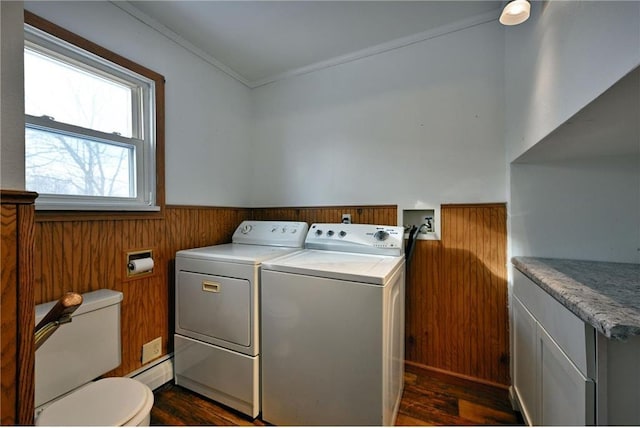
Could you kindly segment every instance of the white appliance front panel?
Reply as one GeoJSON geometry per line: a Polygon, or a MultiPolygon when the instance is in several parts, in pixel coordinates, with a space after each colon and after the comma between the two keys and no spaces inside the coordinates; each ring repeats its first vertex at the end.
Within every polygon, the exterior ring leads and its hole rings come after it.
{"type": "Polygon", "coordinates": [[[207,274],[179,271],[177,275],[177,288],[176,292],[177,312],[176,330],[186,333],[193,332],[203,336],[247,347],[251,345],[251,323],[252,319],[251,308],[252,299],[250,281],[246,279],[238,279],[207,274]]]}
{"type": "Polygon", "coordinates": [[[264,262],[262,266],[263,271],[270,270],[313,276],[318,276],[377,285],[385,284],[395,272],[404,266],[404,256],[389,256],[340,252],[317,250],[304,250],[264,262]]]}
{"type": "Polygon", "coordinates": [[[387,226],[363,224],[321,223],[314,223],[309,229],[305,242],[305,248],[322,250],[385,255],[390,256],[401,256],[404,252],[404,228],[397,226],[387,226]]]}
{"type": "Polygon", "coordinates": [[[354,282],[271,271],[262,271],[262,309],[261,316],[262,338],[262,420],[278,425],[393,425],[402,395],[404,354],[403,340],[404,330],[404,270],[400,269],[382,288],[354,282]]]}
{"type": "Polygon", "coordinates": [[[254,418],[258,415],[260,410],[259,387],[259,358],[255,356],[249,356],[175,334],[174,338],[175,348],[175,383],[233,408],[254,418]]]}
{"type": "Polygon", "coordinates": [[[383,368],[382,355],[382,310],[383,288],[357,285],[323,278],[305,277],[284,273],[263,271],[262,316],[262,391],[263,419],[271,424],[304,426],[315,425],[380,425],[382,421],[382,389],[381,372],[383,368]]]}

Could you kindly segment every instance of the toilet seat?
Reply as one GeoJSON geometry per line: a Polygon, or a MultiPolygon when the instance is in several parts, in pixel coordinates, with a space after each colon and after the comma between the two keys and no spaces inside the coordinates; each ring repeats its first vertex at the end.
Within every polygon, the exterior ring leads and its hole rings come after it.
{"type": "Polygon", "coordinates": [[[148,417],[153,405],[153,392],[144,384],[134,379],[113,377],[99,380],[91,383],[54,402],[50,405],[44,408],[37,418],[36,425],[47,426],[113,426],[138,425],[148,417]]]}

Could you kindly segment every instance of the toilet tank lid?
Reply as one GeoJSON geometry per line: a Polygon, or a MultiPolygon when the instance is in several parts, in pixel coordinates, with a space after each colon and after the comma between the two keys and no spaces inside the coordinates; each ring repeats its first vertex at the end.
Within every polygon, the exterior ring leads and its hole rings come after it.
{"type": "MultiPolygon", "coordinates": [[[[123,293],[118,291],[105,289],[98,290],[82,294],[83,302],[79,308],[73,313],[72,317],[76,316],[102,308],[120,303],[123,299],[123,293]]],[[[37,324],[49,311],[55,305],[56,301],[53,301],[37,305],[35,311],[35,323],[37,324]]]]}

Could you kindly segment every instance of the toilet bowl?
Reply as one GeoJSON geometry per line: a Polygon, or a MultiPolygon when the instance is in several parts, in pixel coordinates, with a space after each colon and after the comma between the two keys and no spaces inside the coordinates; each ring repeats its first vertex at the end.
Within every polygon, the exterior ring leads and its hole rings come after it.
{"type": "MultiPolygon", "coordinates": [[[[35,377],[35,403],[36,407],[35,422],[36,426],[148,426],[150,422],[150,413],[154,400],[153,393],[148,386],[132,378],[120,377],[108,377],[93,381],[121,365],[120,310],[123,293],[111,290],[98,290],[83,295],[83,304],[73,313],[71,322],[60,326],[36,352],[35,377]]],[[[36,323],[48,312],[55,302],[36,305],[36,323]]]]}
{"type": "Polygon", "coordinates": [[[105,378],[88,384],[57,400],[40,410],[35,421],[36,426],[148,426],[150,421],[150,412],[154,401],[152,391],[145,385],[133,379],[127,378],[105,378]]]}

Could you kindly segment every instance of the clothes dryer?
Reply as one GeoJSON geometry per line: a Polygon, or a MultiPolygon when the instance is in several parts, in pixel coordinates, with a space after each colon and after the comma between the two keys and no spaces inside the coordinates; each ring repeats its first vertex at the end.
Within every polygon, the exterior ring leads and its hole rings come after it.
{"type": "Polygon", "coordinates": [[[403,389],[404,358],[404,318],[405,260],[403,256],[403,227],[350,224],[313,224],[309,230],[305,244],[306,250],[263,262],[261,284],[262,370],[262,419],[276,425],[394,425],[403,389]]]}
{"type": "Polygon", "coordinates": [[[260,413],[260,382],[259,297],[261,264],[266,260],[301,250],[308,228],[307,223],[299,222],[244,221],[240,224],[233,235],[232,243],[179,251],[176,254],[174,362],[175,370],[175,383],[226,405],[254,418],[260,413]]]}

